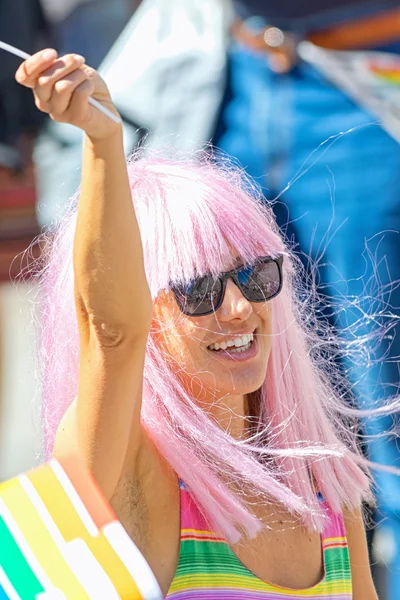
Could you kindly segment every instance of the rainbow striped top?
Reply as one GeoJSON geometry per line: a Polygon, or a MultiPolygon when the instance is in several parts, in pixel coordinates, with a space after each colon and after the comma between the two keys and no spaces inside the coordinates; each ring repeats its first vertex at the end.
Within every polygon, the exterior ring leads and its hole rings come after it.
{"type": "Polygon", "coordinates": [[[352,596],[351,574],[348,549],[343,520],[341,516],[333,514],[326,504],[330,518],[322,537],[324,564],[324,575],[319,583],[310,588],[298,590],[276,586],[259,579],[243,565],[225,540],[212,531],[203,517],[187,489],[181,484],[181,538],[180,553],[177,570],[166,599],[181,600],[291,600],[303,598],[310,600],[350,600],[352,596]]]}

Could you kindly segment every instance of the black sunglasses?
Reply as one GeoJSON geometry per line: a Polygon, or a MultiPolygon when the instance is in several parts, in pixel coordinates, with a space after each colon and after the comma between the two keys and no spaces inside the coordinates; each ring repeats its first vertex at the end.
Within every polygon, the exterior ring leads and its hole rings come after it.
{"type": "Polygon", "coordinates": [[[211,275],[207,275],[193,279],[188,285],[171,285],[170,288],[174,294],[179,308],[187,316],[203,316],[216,312],[223,302],[228,279],[232,279],[247,300],[251,302],[264,302],[270,300],[279,294],[282,288],[282,269],[283,255],[276,258],[266,257],[259,258],[253,264],[239,267],[231,271],[222,273],[216,278],[211,275]]]}

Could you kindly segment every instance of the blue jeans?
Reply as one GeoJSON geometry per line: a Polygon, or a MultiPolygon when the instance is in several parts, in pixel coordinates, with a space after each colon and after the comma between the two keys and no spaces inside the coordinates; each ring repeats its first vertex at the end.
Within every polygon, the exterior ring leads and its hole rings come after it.
{"type": "MultiPolygon", "coordinates": [[[[278,222],[297,243],[297,249],[319,263],[318,277],[319,291],[329,299],[334,308],[324,308],[342,338],[349,340],[366,336],[372,338],[350,357],[344,359],[342,366],[362,408],[374,407],[377,401],[397,393],[399,383],[400,327],[395,327],[384,340],[373,340],[378,328],[373,318],[356,325],[364,311],[376,314],[391,307],[393,313],[400,318],[400,288],[389,284],[400,279],[400,146],[376,122],[376,118],[358,106],[311,66],[301,63],[290,73],[282,75],[271,72],[264,56],[236,44],[230,52],[229,83],[214,144],[236,158],[262,186],[268,199],[273,199],[292,181],[275,206],[278,222]],[[377,282],[383,294],[379,299],[377,282]]],[[[376,477],[379,508],[384,516],[400,525],[400,478],[377,472],[376,477]]],[[[373,461],[400,467],[400,453],[395,440],[377,437],[368,442],[368,452],[373,461]]],[[[366,435],[378,434],[393,427],[393,417],[366,419],[363,424],[366,435]]],[[[400,597],[400,547],[388,569],[393,574],[391,600],[400,597]]],[[[400,52],[400,44],[390,50],[400,52]]]]}

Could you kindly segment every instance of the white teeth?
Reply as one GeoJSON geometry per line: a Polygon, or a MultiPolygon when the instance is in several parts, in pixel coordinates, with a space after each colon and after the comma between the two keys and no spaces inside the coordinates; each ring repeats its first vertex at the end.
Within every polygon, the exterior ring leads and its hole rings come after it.
{"type": "Polygon", "coordinates": [[[247,350],[254,338],[253,332],[250,334],[246,334],[240,337],[230,339],[219,343],[211,344],[208,348],[211,350],[225,350],[228,348],[232,348],[231,352],[236,352],[242,350],[247,350]]]}
{"type": "Polygon", "coordinates": [[[239,348],[233,348],[231,351],[231,353],[239,353],[244,352],[250,348],[251,344],[250,341],[247,345],[239,348]]]}

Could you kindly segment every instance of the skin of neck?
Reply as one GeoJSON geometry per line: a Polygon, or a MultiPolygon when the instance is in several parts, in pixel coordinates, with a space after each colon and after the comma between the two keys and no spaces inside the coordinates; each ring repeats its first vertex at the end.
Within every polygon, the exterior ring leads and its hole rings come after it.
{"type": "Polygon", "coordinates": [[[243,395],[229,395],[208,404],[207,411],[213,420],[218,424],[221,429],[237,440],[242,440],[247,437],[248,423],[247,414],[248,416],[248,407],[247,396],[243,395]]]}

